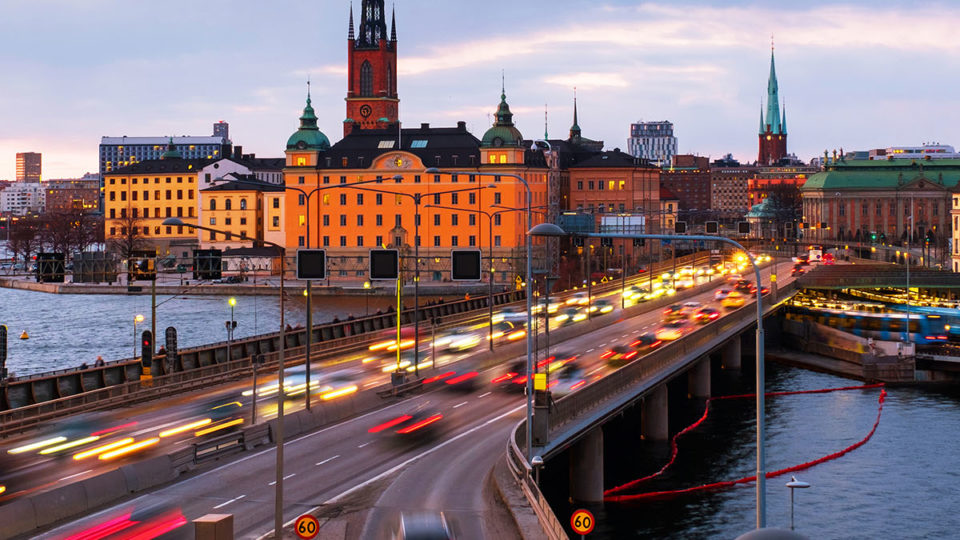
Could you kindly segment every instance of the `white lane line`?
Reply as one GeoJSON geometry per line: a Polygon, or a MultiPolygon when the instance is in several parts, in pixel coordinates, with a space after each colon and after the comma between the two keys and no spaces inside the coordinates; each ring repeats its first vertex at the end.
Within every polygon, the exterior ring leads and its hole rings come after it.
{"type": "Polygon", "coordinates": [[[624,334],[620,337],[624,338],[628,337],[629,334],[624,334]]]}
{"type": "Polygon", "coordinates": [[[588,375],[591,375],[603,369],[603,366],[601,366],[589,372],[588,375]]]}
{"type": "Polygon", "coordinates": [[[467,404],[468,402],[465,401],[458,404],[453,407],[455,409],[467,404]]]}
{"type": "Polygon", "coordinates": [[[214,505],[213,509],[218,509],[232,503],[245,497],[245,495],[241,495],[237,497],[215,506],[214,505]]]}
{"type": "Polygon", "coordinates": [[[586,352],[586,353],[590,353],[596,350],[592,348],[593,349],[588,349],[586,352]]]}
{"type": "Polygon", "coordinates": [[[58,481],[63,481],[68,480],[87,473],[91,472],[92,469],[85,471],[68,476],[62,478],[58,481]]]}
{"type": "MultiPolygon", "coordinates": [[[[286,480],[294,476],[296,476],[296,473],[293,473],[282,478],[284,479],[282,480],[286,480]]],[[[267,485],[273,486],[276,485],[277,482],[275,481],[271,482],[267,485]]]]}
{"type": "Polygon", "coordinates": [[[482,393],[479,397],[478,395],[478,399],[485,397],[491,394],[493,392],[487,392],[483,394],[482,393]]]}
{"type": "Polygon", "coordinates": [[[358,445],[358,448],[362,448],[370,444],[370,442],[366,442],[368,443],[365,443],[358,445]]]}
{"type": "Polygon", "coordinates": [[[607,343],[605,342],[603,343],[602,343],[598,346],[601,348],[605,347],[607,343]]]}
{"type": "Polygon", "coordinates": [[[336,455],[334,456],[326,459],[322,461],[315,464],[317,466],[319,466],[338,458],[341,455],[336,455]]]}

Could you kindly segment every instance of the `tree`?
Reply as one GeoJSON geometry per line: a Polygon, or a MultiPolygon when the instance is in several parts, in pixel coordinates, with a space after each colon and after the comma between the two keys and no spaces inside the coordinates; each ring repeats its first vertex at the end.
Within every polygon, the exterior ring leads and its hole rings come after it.
{"type": "Polygon", "coordinates": [[[110,236],[108,240],[109,249],[117,253],[123,259],[128,259],[137,251],[142,249],[146,243],[143,233],[143,220],[132,212],[130,208],[122,210],[120,218],[110,219],[110,227],[115,230],[110,236]]]}
{"type": "Polygon", "coordinates": [[[770,186],[768,192],[769,207],[773,210],[773,218],[776,223],[796,222],[801,218],[802,212],[802,199],[800,190],[797,184],[793,183],[779,183],[770,186]]]}
{"type": "Polygon", "coordinates": [[[41,239],[39,234],[41,225],[38,219],[33,217],[24,217],[11,222],[9,233],[9,238],[7,242],[7,247],[14,254],[14,258],[20,258],[23,260],[26,268],[30,260],[32,255],[40,250],[42,245],[41,239]]]}

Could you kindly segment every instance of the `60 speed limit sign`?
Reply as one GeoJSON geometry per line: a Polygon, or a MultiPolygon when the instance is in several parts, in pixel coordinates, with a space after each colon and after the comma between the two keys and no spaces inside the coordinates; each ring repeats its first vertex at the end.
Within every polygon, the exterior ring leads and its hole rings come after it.
{"type": "Polygon", "coordinates": [[[594,529],[595,521],[593,514],[588,510],[584,509],[580,509],[573,512],[570,523],[574,532],[581,535],[589,534],[594,529]]]}
{"type": "Polygon", "coordinates": [[[294,529],[296,534],[299,538],[308,540],[316,537],[319,531],[319,522],[315,517],[309,514],[305,514],[297,518],[294,525],[294,529]]]}

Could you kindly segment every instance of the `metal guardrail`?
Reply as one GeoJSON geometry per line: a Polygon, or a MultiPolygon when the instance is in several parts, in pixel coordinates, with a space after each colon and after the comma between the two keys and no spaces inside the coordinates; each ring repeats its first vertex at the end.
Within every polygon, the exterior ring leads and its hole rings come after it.
{"type": "Polygon", "coordinates": [[[526,461],[517,440],[522,441],[525,436],[524,421],[520,421],[515,428],[512,436],[507,439],[506,455],[508,468],[533,509],[543,530],[550,540],[567,540],[568,538],[563,526],[558,519],[546,498],[540,490],[533,477],[531,467],[526,461]]]}
{"type": "Polygon", "coordinates": [[[197,464],[229,454],[244,451],[245,447],[244,443],[245,435],[245,431],[236,431],[211,439],[193,444],[194,456],[194,463],[197,464]]]}

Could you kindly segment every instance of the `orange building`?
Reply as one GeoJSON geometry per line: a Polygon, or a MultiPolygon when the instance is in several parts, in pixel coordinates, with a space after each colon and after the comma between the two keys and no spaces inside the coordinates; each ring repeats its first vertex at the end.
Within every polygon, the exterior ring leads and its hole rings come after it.
{"type": "Polygon", "coordinates": [[[262,246],[267,231],[281,229],[280,208],[284,187],[279,185],[260,182],[252,175],[237,175],[239,181],[226,181],[200,191],[200,224],[232,233],[233,237],[228,239],[226,235],[207,231],[197,230],[200,247],[204,249],[217,249],[228,250],[234,248],[249,247],[252,241],[254,247],[262,246]],[[273,200],[277,203],[273,209],[273,200]]]}

